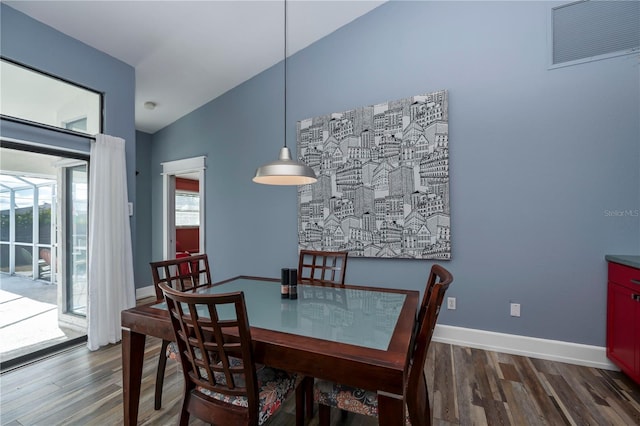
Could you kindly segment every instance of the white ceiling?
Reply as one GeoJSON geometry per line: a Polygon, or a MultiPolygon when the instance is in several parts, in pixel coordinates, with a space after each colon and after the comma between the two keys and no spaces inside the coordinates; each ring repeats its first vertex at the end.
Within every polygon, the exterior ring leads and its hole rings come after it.
{"type": "MultiPolygon", "coordinates": [[[[56,170],[55,163],[61,159],[61,157],[10,149],[0,147],[0,181],[8,178],[4,177],[8,175],[48,178],[56,178],[56,170]]],[[[3,182],[0,182],[1,187],[3,182]]]]}
{"type": "MultiPolygon", "coordinates": [[[[203,1],[145,1],[141,0],[119,1],[29,1],[1,0],[6,4],[68,35],[127,63],[135,68],[136,79],[135,110],[136,129],[153,133],[282,60],[284,56],[284,1],[257,1],[242,0],[230,1],[215,0],[203,1]],[[156,102],[157,106],[154,110],[144,109],[144,103],[148,101],[156,102]]],[[[386,1],[353,0],[334,1],[287,0],[287,51],[289,56],[363,15],[386,1]]]]}

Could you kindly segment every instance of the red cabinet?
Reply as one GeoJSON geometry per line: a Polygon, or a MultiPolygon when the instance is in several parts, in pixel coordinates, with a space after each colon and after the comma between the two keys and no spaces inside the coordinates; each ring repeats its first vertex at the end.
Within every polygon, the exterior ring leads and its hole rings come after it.
{"type": "Polygon", "coordinates": [[[607,319],[607,357],[636,382],[640,384],[640,268],[633,267],[616,263],[610,261],[608,265],[607,319]]]}

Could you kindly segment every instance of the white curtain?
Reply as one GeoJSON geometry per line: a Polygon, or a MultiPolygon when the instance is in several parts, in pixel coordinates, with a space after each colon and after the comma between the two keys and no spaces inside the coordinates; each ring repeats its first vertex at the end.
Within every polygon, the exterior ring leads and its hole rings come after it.
{"type": "Polygon", "coordinates": [[[89,198],[88,305],[87,313],[88,325],[88,349],[93,350],[110,343],[115,343],[121,340],[121,329],[120,314],[122,310],[135,306],[135,296],[130,224],[129,220],[125,150],[125,139],[104,135],[96,135],[96,141],[92,144],[90,154],[89,198]]]}

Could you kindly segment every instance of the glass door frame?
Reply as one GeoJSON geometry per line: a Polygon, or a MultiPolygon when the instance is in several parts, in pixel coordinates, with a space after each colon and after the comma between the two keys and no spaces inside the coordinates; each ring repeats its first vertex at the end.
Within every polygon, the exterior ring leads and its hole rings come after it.
{"type": "Polygon", "coordinates": [[[85,331],[87,327],[86,310],[88,303],[88,276],[87,272],[88,258],[88,214],[89,192],[88,186],[89,170],[89,159],[82,160],[78,159],[67,159],[59,161],[56,165],[59,169],[58,178],[62,191],[58,191],[58,237],[60,252],[63,257],[64,261],[60,263],[60,269],[58,296],[58,318],[59,322],[70,328],[75,328],[85,331]],[[73,217],[76,212],[74,205],[77,201],[73,196],[74,191],[73,186],[72,172],[80,167],[85,167],[86,183],[86,203],[87,219],[85,223],[85,247],[77,247],[75,223],[73,217]],[[80,276],[76,260],[84,260],[84,274],[85,278],[84,289],[85,298],[84,303],[84,312],[81,311],[82,306],[78,304],[76,280],[80,276]]]}

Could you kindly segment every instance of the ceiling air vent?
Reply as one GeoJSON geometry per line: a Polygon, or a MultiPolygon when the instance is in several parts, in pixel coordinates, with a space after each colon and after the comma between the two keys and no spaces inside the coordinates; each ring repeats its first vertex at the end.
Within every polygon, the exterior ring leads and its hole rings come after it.
{"type": "Polygon", "coordinates": [[[637,52],[640,48],[640,0],[587,0],[573,3],[553,8],[551,13],[552,37],[552,62],[553,66],[567,65],[637,52]]]}

